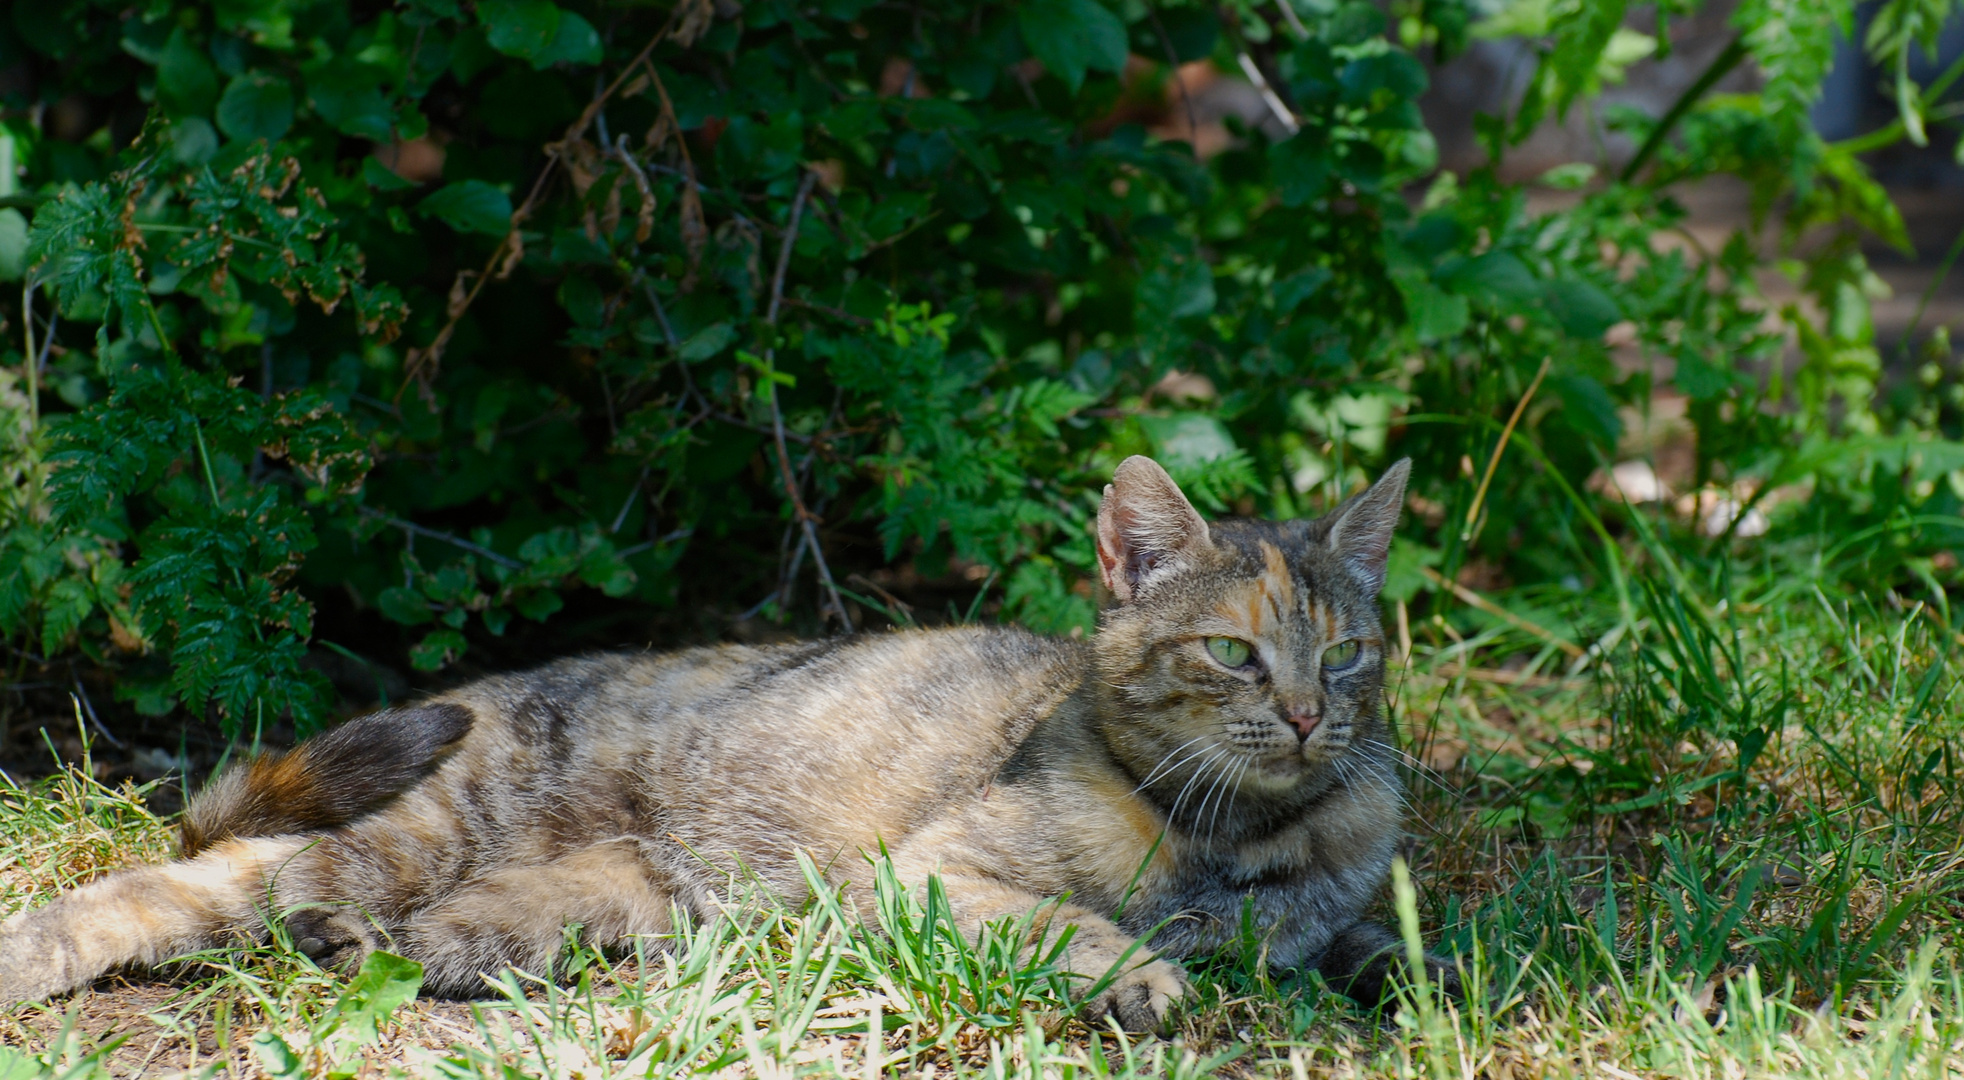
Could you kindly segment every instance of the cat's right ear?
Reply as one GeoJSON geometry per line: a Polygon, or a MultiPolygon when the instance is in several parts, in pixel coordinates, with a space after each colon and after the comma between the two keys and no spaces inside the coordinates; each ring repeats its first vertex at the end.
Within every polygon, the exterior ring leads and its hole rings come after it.
{"type": "Polygon", "coordinates": [[[1207,525],[1164,469],[1147,457],[1131,456],[1116,468],[1113,483],[1106,487],[1098,516],[1098,554],[1104,583],[1121,603],[1132,601],[1147,581],[1185,566],[1197,551],[1211,544],[1207,525]]]}

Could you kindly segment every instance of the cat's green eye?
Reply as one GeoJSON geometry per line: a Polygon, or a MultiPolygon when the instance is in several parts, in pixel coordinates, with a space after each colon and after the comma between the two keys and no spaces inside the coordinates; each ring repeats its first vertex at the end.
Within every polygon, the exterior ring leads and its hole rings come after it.
{"type": "Polygon", "coordinates": [[[1323,667],[1328,670],[1339,670],[1347,667],[1354,663],[1360,652],[1359,643],[1353,639],[1333,645],[1326,649],[1323,655],[1323,667]]]}
{"type": "Polygon", "coordinates": [[[1229,668],[1238,668],[1247,664],[1251,656],[1251,650],[1248,644],[1237,639],[1225,637],[1212,637],[1205,640],[1207,649],[1214,659],[1229,668]]]}

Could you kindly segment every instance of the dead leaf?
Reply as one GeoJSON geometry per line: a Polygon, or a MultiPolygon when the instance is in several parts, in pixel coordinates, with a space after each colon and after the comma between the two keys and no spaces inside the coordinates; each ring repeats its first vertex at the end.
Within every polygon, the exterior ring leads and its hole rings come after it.
{"type": "Polygon", "coordinates": [[[713,0],[684,0],[675,15],[677,22],[676,30],[670,35],[672,39],[685,48],[693,45],[709,28],[714,21],[717,6],[713,0]]]}

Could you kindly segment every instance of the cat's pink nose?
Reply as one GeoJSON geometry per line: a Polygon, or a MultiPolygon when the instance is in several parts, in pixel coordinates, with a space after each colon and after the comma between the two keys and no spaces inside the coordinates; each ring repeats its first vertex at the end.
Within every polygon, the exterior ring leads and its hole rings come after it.
{"type": "Polygon", "coordinates": [[[1307,739],[1321,721],[1320,712],[1298,712],[1291,714],[1288,718],[1289,723],[1298,731],[1299,738],[1307,739]]]}

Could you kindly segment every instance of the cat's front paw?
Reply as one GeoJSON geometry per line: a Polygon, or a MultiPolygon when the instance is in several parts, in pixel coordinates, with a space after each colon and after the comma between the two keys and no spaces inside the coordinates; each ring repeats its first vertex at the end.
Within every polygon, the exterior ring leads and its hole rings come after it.
{"type": "Polygon", "coordinates": [[[1117,976],[1097,994],[1084,1000],[1080,1015],[1095,1023],[1106,1017],[1114,1017],[1127,1032],[1151,1033],[1164,1031],[1169,1010],[1186,993],[1187,985],[1183,970],[1177,965],[1162,959],[1151,959],[1117,976]]]}

